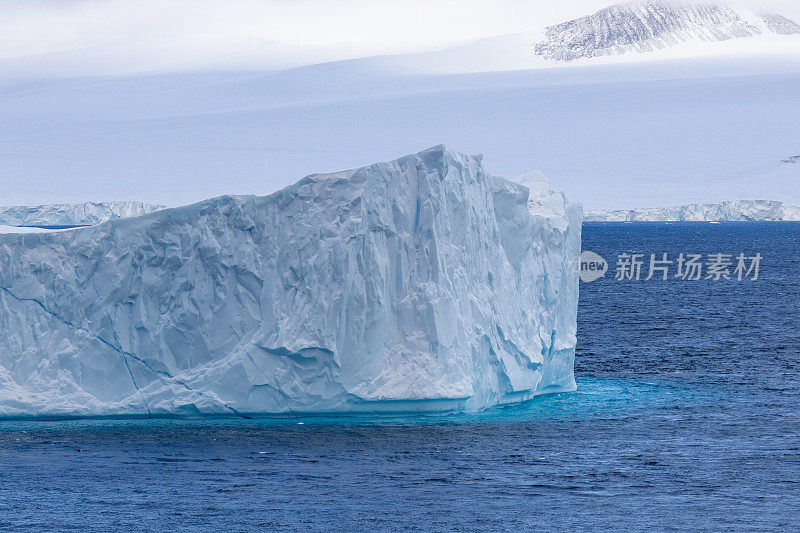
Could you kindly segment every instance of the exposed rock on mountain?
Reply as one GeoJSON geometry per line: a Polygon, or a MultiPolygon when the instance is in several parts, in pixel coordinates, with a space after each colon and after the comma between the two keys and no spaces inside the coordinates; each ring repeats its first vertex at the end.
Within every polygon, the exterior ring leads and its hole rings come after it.
{"type": "Polygon", "coordinates": [[[800,33],[800,24],[776,13],[763,11],[755,12],[743,9],[734,9],[723,4],[707,2],[681,2],[640,0],[624,3],[609,7],[587,16],[546,28],[545,39],[534,46],[536,54],[549,59],[567,61],[591,57],[646,52],[667,48],[688,41],[722,41],[765,34],[788,35],[800,33]]]}

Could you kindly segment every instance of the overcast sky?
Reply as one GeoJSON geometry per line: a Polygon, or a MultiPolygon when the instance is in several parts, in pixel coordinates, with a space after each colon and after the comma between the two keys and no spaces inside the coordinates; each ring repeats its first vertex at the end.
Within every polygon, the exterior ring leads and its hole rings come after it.
{"type": "MultiPolygon", "coordinates": [[[[0,0],[0,67],[9,72],[22,68],[33,74],[94,74],[177,70],[203,68],[263,68],[288,66],[377,54],[411,52],[496,35],[528,31],[585,14],[616,2],[603,0],[387,0],[33,0],[0,0]]],[[[755,4],[793,15],[800,10],[797,0],[764,0],[755,4]]]]}

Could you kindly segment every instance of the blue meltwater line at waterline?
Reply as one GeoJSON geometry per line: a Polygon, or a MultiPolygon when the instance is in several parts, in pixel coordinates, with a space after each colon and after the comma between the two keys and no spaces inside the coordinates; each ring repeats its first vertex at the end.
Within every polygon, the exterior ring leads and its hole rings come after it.
{"type": "Polygon", "coordinates": [[[0,435],[21,432],[33,434],[57,430],[85,432],[115,428],[125,428],[208,427],[283,426],[300,425],[315,426],[449,424],[514,423],[550,420],[582,420],[596,418],[612,419],[633,416],[642,411],[647,411],[693,407],[723,398],[726,393],[722,390],[713,391],[703,386],[671,381],[661,381],[620,378],[580,376],[576,378],[577,391],[540,395],[518,404],[490,408],[480,412],[449,414],[437,414],[399,413],[391,415],[311,415],[266,417],[249,419],[211,416],[191,418],[171,417],[141,418],[109,417],[103,418],[25,419],[0,421],[0,435]]]}
{"type": "Polygon", "coordinates": [[[584,224],[583,247],[609,260],[609,275],[581,286],[575,363],[577,392],[538,396],[523,404],[460,415],[369,417],[310,417],[275,419],[185,419],[0,421],[0,528],[32,529],[46,521],[48,528],[65,529],[77,523],[97,529],[356,530],[731,530],[792,531],[800,528],[800,408],[800,351],[797,339],[797,318],[800,314],[800,223],[677,224],[584,224]],[[757,281],[613,280],[615,256],[623,252],[670,254],[760,253],[764,257],[757,281]]]}

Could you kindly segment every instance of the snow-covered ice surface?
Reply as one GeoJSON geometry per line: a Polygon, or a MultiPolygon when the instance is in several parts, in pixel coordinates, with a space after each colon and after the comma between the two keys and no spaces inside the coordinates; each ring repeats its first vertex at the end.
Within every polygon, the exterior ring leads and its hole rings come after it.
{"type": "Polygon", "coordinates": [[[585,221],[625,222],[644,221],[800,221],[800,207],[788,206],[778,201],[756,200],[741,200],[707,204],[695,204],[666,208],[649,208],[605,211],[599,210],[587,210],[585,214],[585,221]]]}
{"type": "Polygon", "coordinates": [[[108,220],[140,216],[164,208],[164,206],[153,205],[130,201],[121,202],[91,202],[71,204],[64,204],[0,207],[0,226],[43,227],[54,227],[87,226],[101,223],[108,220]]]}
{"type": "Polygon", "coordinates": [[[577,262],[580,246],[581,209],[534,177],[521,179],[533,188],[487,175],[478,156],[468,157],[439,146],[395,161],[327,175],[312,175],[269,196],[225,196],[182,207],[62,232],[0,235],[0,412],[4,416],[178,415],[256,415],[305,412],[470,411],[501,403],[521,401],[542,392],[574,389],[573,368],[578,290],[577,262]]]}
{"type": "Polygon", "coordinates": [[[0,233],[38,233],[54,231],[58,231],[59,230],[36,227],[26,227],[24,226],[20,227],[16,226],[0,225],[0,233]]]}
{"type": "MultiPolygon", "coordinates": [[[[468,152],[485,152],[488,165],[501,175],[517,175],[533,168],[543,171],[557,188],[585,201],[586,208],[607,210],[717,202],[723,199],[768,198],[800,206],[800,165],[791,164],[800,144],[800,109],[795,88],[800,84],[800,36],[764,29],[759,35],[718,41],[692,40],[649,52],[632,49],[620,55],[586,57],[567,62],[547,59],[534,53],[537,31],[493,37],[438,50],[325,63],[282,71],[206,71],[87,77],[67,73],[63,78],[41,78],[18,66],[35,57],[0,60],[0,198],[3,204],[61,203],[126,198],[154,204],[182,205],[229,193],[269,194],[312,172],[356,167],[445,141],[468,152]]],[[[692,9],[675,7],[653,16],[674,37],[687,20],[710,35],[715,32],[717,7],[706,16],[688,16],[692,9]]],[[[631,31],[649,20],[640,10],[618,8],[625,21],[610,29],[598,22],[597,42],[589,33],[586,43],[598,47],[622,30],[631,31]]],[[[751,24],[754,16],[737,9],[738,24],[751,24]]],[[[786,19],[800,19],[796,11],[784,7],[786,19]]]]}
{"type": "Polygon", "coordinates": [[[228,193],[271,193],[314,171],[356,167],[445,141],[468,152],[487,154],[486,164],[500,175],[513,176],[535,168],[545,173],[555,187],[596,210],[718,202],[722,199],[771,198],[792,205],[800,205],[800,165],[780,165],[780,161],[798,153],[800,113],[795,87],[800,84],[800,56],[790,59],[672,61],[436,76],[382,74],[384,63],[349,62],[274,73],[205,73],[31,82],[0,87],[0,197],[5,205],[129,198],[155,204],[181,205],[228,193]]]}

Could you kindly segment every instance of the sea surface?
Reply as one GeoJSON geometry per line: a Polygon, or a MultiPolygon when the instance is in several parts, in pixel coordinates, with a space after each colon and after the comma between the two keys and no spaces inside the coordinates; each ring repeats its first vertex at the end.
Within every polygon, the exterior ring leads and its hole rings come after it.
{"type": "Polygon", "coordinates": [[[522,405],[473,415],[408,418],[314,418],[270,420],[96,420],[0,422],[0,529],[249,530],[413,530],[436,531],[497,530],[799,530],[800,522],[800,223],[654,223],[608,224],[585,224],[583,248],[600,254],[610,263],[605,278],[581,285],[576,363],[578,392],[541,397],[522,405]],[[650,253],[676,260],[679,254],[732,254],[731,279],[680,280],[674,263],[665,282],[660,273],[647,281],[650,253]],[[618,257],[624,253],[645,253],[640,280],[615,280],[618,257]],[[739,253],[762,256],[758,279],[738,279],[734,272],[739,253]]]}

